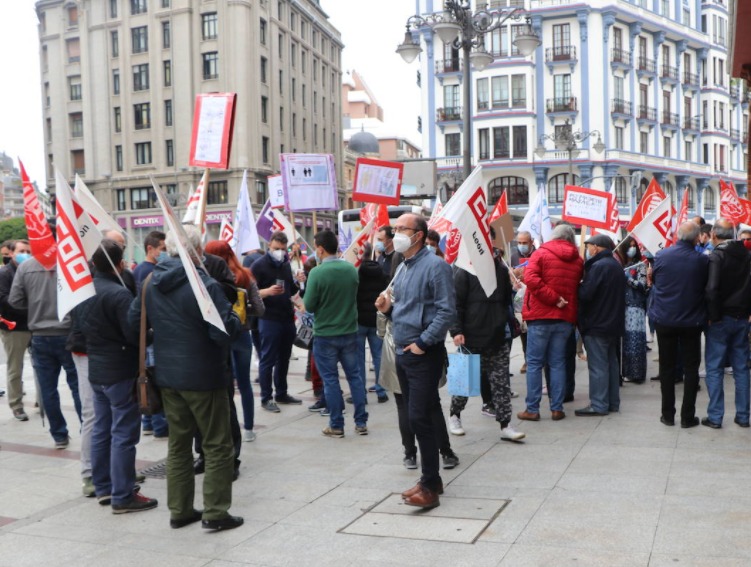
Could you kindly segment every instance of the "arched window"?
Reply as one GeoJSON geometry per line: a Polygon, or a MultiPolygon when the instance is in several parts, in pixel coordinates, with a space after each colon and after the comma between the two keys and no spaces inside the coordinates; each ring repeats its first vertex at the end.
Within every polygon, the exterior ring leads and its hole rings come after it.
{"type": "Polygon", "coordinates": [[[639,187],[637,189],[636,199],[638,204],[641,200],[648,187],[649,183],[649,181],[644,177],[642,177],[639,187]]]}
{"type": "Polygon", "coordinates": [[[676,196],[674,186],[669,180],[666,180],[663,186],[663,190],[671,203],[676,203],[676,196]]]}
{"type": "Polygon", "coordinates": [[[507,176],[509,177],[499,177],[491,180],[488,186],[488,208],[494,207],[505,188],[507,192],[508,205],[529,205],[529,188],[526,179],[519,177],[507,176]]]}
{"type": "Polygon", "coordinates": [[[559,204],[563,202],[565,186],[571,184],[576,185],[580,178],[574,174],[571,179],[568,173],[561,173],[548,180],[548,204],[559,204]]]}
{"type": "Polygon", "coordinates": [[[694,209],[695,207],[695,201],[696,196],[694,188],[689,184],[688,184],[684,190],[684,191],[688,191],[688,206],[689,210],[694,209]]]}
{"type": "Polygon", "coordinates": [[[716,212],[716,202],[715,191],[713,187],[707,186],[704,191],[704,209],[705,213],[712,212],[716,212]]]}
{"type": "Polygon", "coordinates": [[[614,184],[617,201],[619,205],[627,205],[629,202],[629,184],[624,176],[619,176],[614,179],[614,184]]]}

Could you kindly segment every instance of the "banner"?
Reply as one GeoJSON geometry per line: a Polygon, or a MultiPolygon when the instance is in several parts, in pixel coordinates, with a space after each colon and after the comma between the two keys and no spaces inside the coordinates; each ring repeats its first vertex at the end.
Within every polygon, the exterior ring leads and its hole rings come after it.
{"type": "Polygon", "coordinates": [[[207,192],[206,183],[208,175],[208,169],[204,171],[198,186],[189,199],[187,205],[182,221],[182,223],[189,223],[201,227],[205,222],[205,214],[207,199],[207,192]]]}
{"type": "Polygon", "coordinates": [[[278,209],[272,209],[273,217],[273,231],[281,231],[286,234],[290,245],[303,238],[301,236],[292,225],[288,218],[278,209]]]}
{"type": "Polygon", "coordinates": [[[245,170],[239,193],[235,216],[234,226],[230,226],[233,230],[232,238],[228,241],[238,257],[249,251],[261,248],[257,228],[249,198],[247,182],[247,170],[245,170]]]}
{"type": "Polygon", "coordinates": [[[97,228],[103,233],[110,230],[114,231],[123,232],[123,228],[111,217],[99,203],[77,173],[75,179],[74,194],[76,199],[80,205],[89,215],[97,228]]]}
{"type": "MultiPolygon", "coordinates": [[[[103,235],[96,226],[94,221],[85,209],[81,206],[66,180],[59,171],[55,168],[56,182],[56,186],[57,190],[64,186],[72,204],[72,208],[78,231],[86,258],[90,260],[103,239],[103,235]]],[[[122,229],[118,227],[117,232],[122,234],[122,229]]],[[[76,175],[76,183],[80,179],[76,175]]]]}
{"type": "Polygon", "coordinates": [[[401,186],[403,174],[403,164],[399,163],[359,157],[356,161],[355,173],[352,191],[352,200],[370,203],[378,203],[384,205],[399,205],[401,186]]]}
{"type": "Polygon", "coordinates": [[[343,255],[343,259],[351,263],[357,268],[361,265],[364,254],[364,245],[368,242],[370,233],[374,230],[374,219],[371,219],[360,232],[345,251],[343,255]]]}
{"type": "Polygon", "coordinates": [[[646,249],[653,254],[666,247],[666,243],[671,233],[671,220],[672,220],[670,199],[664,199],[648,213],[647,213],[639,224],[630,232],[641,244],[646,249]]]}
{"type": "Polygon", "coordinates": [[[611,208],[611,195],[606,192],[588,188],[571,185],[566,185],[564,189],[564,196],[562,212],[562,219],[572,223],[605,230],[610,228],[611,208]]]}
{"type": "Polygon", "coordinates": [[[284,208],[285,204],[285,196],[282,176],[280,174],[267,177],[269,199],[271,203],[271,208],[284,208]]]}
{"type": "Polygon", "coordinates": [[[76,306],[86,300],[96,295],[93,279],[89,267],[80,235],[80,231],[74,210],[72,193],[68,184],[56,169],[57,227],[58,246],[56,250],[57,278],[57,314],[60,321],[76,306]]]}
{"type": "Polygon", "coordinates": [[[739,199],[734,187],[720,179],[719,183],[720,189],[720,216],[728,220],[736,225],[745,222],[745,210],[739,199]]]}
{"type": "Polygon", "coordinates": [[[196,95],[191,142],[189,157],[189,165],[207,168],[228,169],[235,115],[235,104],[237,95],[233,93],[205,93],[196,95]]]}
{"type": "Polygon", "coordinates": [[[683,192],[682,200],[677,219],[677,224],[676,229],[683,223],[687,222],[688,218],[688,209],[689,193],[689,189],[690,188],[686,187],[683,192]]]}
{"type": "Polygon", "coordinates": [[[527,232],[531,235],[532,239],[541,242],[545,242],[550,239],[552,232],[552,225],[549,214],[547,200],[544,189],[538,190],[537,195],[519,226],[517,232],[527,232]]]}
{"type": "Polygon", "coordinates": [[[272,233],[274,232],[274,210],[271,206],[270,200],[267,200],[262,209],[256,222],[256,226],[257,234],[269,243],[272,233]]]}
{"type": "Polygon", "coordinates": [[[226,329],[220,315],[199,274],[192,258],[188,251],[190,244],[184,229],[177,219],[173,210],[161,189],[152,176],[150,176],[153,188],[163,212],[166,228],[176,236],[175,240],[180,258],[203,319],[220,330],[226,333],[226,329]]]}
{"type": "Polygon", "coordinates": [[[228,244],[232,245],[234,238],[235,234],[234,229],[228,219],[225,216],[222,220],[220,228],[219,235],[218,239],[228,243],[228,244]]]}
{"type": "Polygon", "coordinates": [[[373,232],[381,228],[381,227],[390,225],[390,220],[387,206],[371,203],[360,209],[360,221],[363,226],[365,226],[372,221],[374,221],[373,228],[373,232]]]}
{"type": "Polygon", "coordinates": [[[489,223],[491,224],[502,216],[509,213],[508,207],[507,196],[507,192],[508,191],[504,190],[501,195],[492,212],[489,219],[489,223]]]}
{"type": "Polygon", "coordinates": [[[281,164],[281,171],[284,187],[285,206],[287,210],[292,212],[322,210],[339,210],[339,205],[334,160],[331,154],[280,154],[281,164]]]}
{"type": "Polygon", "coordinates": [[[46,217],[42,209],[34,188],[29,179],[22,162],[19,160],[23,186],[24,208],[25,223],[29,242],[33,257],[47,270],[51,270],[56,265],[56,243],[48,224],[46,217]]]}
{"type": "Polygon", "coordinates": [[[661,203],[666,198],[666,194],[661,189],[655,178],[653,178],[639,203],[633,216],[627,227],[627,232],[633,232],[634,228],[645,218],[645,216],[661,203]]]}

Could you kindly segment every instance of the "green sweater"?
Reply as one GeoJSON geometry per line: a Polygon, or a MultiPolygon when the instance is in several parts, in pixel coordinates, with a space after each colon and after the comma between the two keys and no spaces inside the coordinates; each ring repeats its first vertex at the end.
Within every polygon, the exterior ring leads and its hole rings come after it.
{"type": "Polygon", "coordinates": [[[304,298],[305,307],[307,311],[314,313],[314,336],[329,337],[356,333],[358,329],[357,294],[359,282],[359,275],[357,269],[347,261],[333,259],[325,262],[311,270],[307,281],[304,298]]]}

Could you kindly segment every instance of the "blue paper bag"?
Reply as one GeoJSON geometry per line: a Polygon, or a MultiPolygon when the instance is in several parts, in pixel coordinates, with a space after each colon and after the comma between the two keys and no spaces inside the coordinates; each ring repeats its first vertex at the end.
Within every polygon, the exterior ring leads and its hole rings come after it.
{"type": "Polygon", "coordinates": [[[452,395],[468,397],[476,396],[480,396],[480,355],[471,353],[466,349],[461,346],[459,351],[448,355],[449,361],[449,365],[447,370],[448,392],[452,395]]]}

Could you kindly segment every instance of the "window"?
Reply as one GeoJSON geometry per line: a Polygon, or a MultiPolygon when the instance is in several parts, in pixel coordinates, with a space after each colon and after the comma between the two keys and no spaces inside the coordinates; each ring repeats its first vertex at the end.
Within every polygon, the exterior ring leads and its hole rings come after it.
{"type": "Polygon", "coordinates": [[[165,87],[170,87],[172,84],[172,77],[171,60],[164,60],[163,63],[163,82],[165,87]]]}
{"type": "Polygon", "coordinates": [[[279,22],[283,20],[284,11],[283,13],[283,4],[282,0],[278,0],[277,5],[277,15],[279,22]]]}
{"type": "Polygon", "coordinates": [[[554,94],[556,107],[561,106],[568,108],[571,101],[571,74],[560,74],[554,76],[554,94]]]}
{"type": "Polygon", "coordinates": [[[70,101],[82,100],[82,91],[81,80],[80,76],[72,76],[68,78],[69,85],[70,101]]]}
{"type": "Polygon", "coordinates": [[[215,39],[218,37],[218,21],[217,12],[211,13],[205,13],[201,15],[202,23],[202,36],[204,40],[215,39]]]}
{"type": "Polygon", "coordinates": [[[171,6],[171,0],[161,0],[161,7],[164,8],[170,8],[171,6]]]}
{"type": "Polygon", "coordinates": [[[41,61],[41,66],[43,71],[47,72],[49,67],[48,60],[48,49],[46,45],[45,44],[42,48],[41,61]]]}
{"type": "Polygon", "coordinates": [[[704,208],[705,212],[714,211],[716,210],[716,202],[714,189],[710,186],[707,186],[704,192],[704,208]]]}
{"type": "Polygon", "coordinates": [[[265,57],[261,57],[260,66],[260,74],[261,82],[263,83],[267,83],[267,60],[265,57]]]}
{"type": "Polygon", "coordinates": [[[690,141],[685,141],[684,144],[684,159],[687,161],[692,161],[692,157],[693,151],[692,142],[690,141]]]}
{"type": "Polygon", "coordinates": [[[44,86],[44,94],[45,106],[48,107],[50,106],[49,84],[50,83],[46,82],[45,81],[44,86]]]}
{"type": "Polygon", "coordinates": [[[148,30],[147,26],[142,26],[131,29],[132,47],[132,53],[140,53],[148,51],[148,30]]]}
{"type": "Polygon", "coordinates": [[[490,41],[490,52],[495,57],[508,57],[508,26],[503,26],[491,32],[490,41]]]}
{"type": "Polygon", "coordinates": [[[52,123],[51,118],[46,118],[45,123],[46,121],[46,131],[45,129],[46,135],[46,143],[50,143],[52,139],[52,123]]]}
{"type": "Polygon", "coordinates": [[[667,158],[671,158],[671,146],[672,138],[668,136],[664,136],[663,139],[663,156],[667,158]]]}
{"type": "Polygon", "coordinates": [[[152,163],[151,142],[145,142],[143,143],[135,143],[136,159],[136,165],[144,165],[152,163]]]}
{"type": "Polygon", "coordinates": [[[209,52],[202,54],[203,62],[203,76],[204,80],[213,79],[218,78],[218,52],[209,52]]]}
{"type": "Polygon", "coordinates": [[[648,140],[649,136],[647,132],[640,132],[640,152],[645,155],[649,153],[649,145],[648,140]]]}
{"type": "Polygon", "coordinates": [[[279,111],[279,128],[282,132],[284,129],[284,108],[280,106],[279,111]]]}
{"type": "Polygon", "coordinates": [[[149,90],[149,64],[141,64],[133,66],[133,90],[136,91],[149,90]]]}
{"type": "Polygon", "coordinates": [[[526,126],[513,126],[512,135],[513,133],[513,154],[514,158],[527,158],[527,130],[526,126]]]}
{"type": "Polygon", "coordinates": [[[122,122],[121,107],[114,107],[113,111],[114,117],[114,129],[116,133],[122,132],[122,122]]]}
{"type": "MultiPolygon", "coordinates": [[[[284,83],[283,70],[279,69],[279,92],[280,96],[283,95],[284,87],[284,83]]],[[[305,85],[303,85],[303,107],[305,104],[305,85]]]]}
{"type": "Polygon", "coordinates": [[[516,177],[500,177],[494,179],[488,184],[489,206],[494,206],[505,189],[509,205],[527,205],[529,202],[529,194],[528,183],[524,178],[516,177]]]}
{"type": "Polygon", "coordinates": [[[131,209],[135,210],[152,208],[156,206],[156,196],[154,193],[152,188],[148,187],[142,187],[138,188],[133,188],[130,190],[131,194],[131,209]]]}
{"type": "Polygon", "coordinates": [[[293,42],[290,47],[290,63],[292,67],[296,66],[297,45],[293,42]]]}
{"type": "Polygon", "coordinates": [[[690,8],[684,5],[682,8],[682,24],[685,26],[691,26],[691,13],[690,8]]]}
{"type": "Polygon", "coordinates": [[[170,139],[165,141],[166,165],[169,166],[174,166],[174,147],[173,140],[170,139]]]}
{"type": "Polygon", "coordinates": [[[574,174],[571,179],[568,173],[561,173],[551,178],[548,182],[548,202],[558,204],[563,203],[565,190],[565,186],[573,184],[576,185],[578,181],[578,177],[574,174]]]}
{"type": "MultiPolygon", "coordinates": [[[[553,25],[553,59],[556,60],[561,59],[566,60],[571,56],[570,49],[571,42],[570,33],[570,23],[553,25]]],[[[617,48],[620,46],[614,46],[617,48]]]]}
{"type": "Polygon", "coordinates": [[[162,21],[162,44],[164,49],[170,48],[171,44],[171,29],[170,25],[171,25],[169,20],[164,20],[166,21],[162,21]]]}
{"type": "Polygon", "coordinates": [[[489,151],[489,128],[478,129],[479,160],[484,160],[489,159],[490,154],[489,151]]]}
{"type": "Polygon", "coordinates": [[[134,110],[134,117],[135,129],[137,130],[150,129],[150,103],[142,103],[140,104],[135,104],[133,108],[134,110]]]}
{"type": "Polygon", "coordinates": [[[147,0],[130,0],[131,10],[131,15],[139,14],[147,12],[147,0]]]}
{"type": "Polygon", "coordinates": [[[81,175],[85,174],[85,155],[83,150],[75,150],[71,152],[72,164],[73,172],[77,174],[81,175]]]}
{"type": "Polygon", "coordinates": [[[491,81],[492,93],[492,108],[507,108],[509,104],[509,99],[508,76],[502,76],[500,77],[493,77],[491,81]]]}
{"type": "Polygon", "coordinates": [[[116,30],[111,32],[111,55],[113,59],[119,57],[119,32],[116,30]]]}
{"type": "Polygon", "coordinates": [[[626,106],[621,104],[621,103],[625,101],[625,96],[624,77],[614,76],[614,96],[619,106],[626,106]]]}
{"type": "Polygon", "coordinates": [[[518,108],[519,107],[526,107],[526,86],[525,75],[512,75],[512,107],[518,108]]]}
{"type": "Polygon", "coordinates": [[[112,72],[113,80],[113,94],[115,95],[119,95],[120,93],[120,77],[119,70],[115,68],[112,72]]]}
{"type": "Polygon", "coordinates": [[[259,36],[260,42],[262,45],[266,45],[267,39],[267,24],[266,20],[262,19],[260,19],[260,23],[259,36]]]}
{"type": "Polygon", "coordinates": [[[78,26],[78,10],[76,6],[72,6],[67,9],[68,23],[68,27],[73,28],[78,26]]]}
{"type": "Polygon", "coordinates": [[[527,27],[526,25],[511,25],[511,55],[515,56],[520,54],[518,47],[514,44],[515,38],[516,40],[517,35],[524,33],[527,27]]]}
{"type": "Polygon", "coordinates": [[[307,58],[307,53],[305,50],[301,50],[301,70],[304,76],[306,74],[307,58]]]}
{"type": "Polygon", "coordinates": [[[616,126],[615,129],[615,149],[620,150],[624,150],[624,128],[616,126]]]}
{"type": "Polygon", "coordinates": [[[661,0],[661,14],[664,16],[669,17],[670,15],[670,4],[669,0],[661,0]]]}
{"type": "Polygon", "coordinates": [[[118,14],[118,1],[120,0],[109,0],[109,7],[110,17],[113,18],[117,18],[118,14]]]}
{"type": "Polygon", "coordinates": [[[262,95],[261,100],[261,120],[264,124],[268,122],[268,97],[262,95]]]}
{"type": "Polygon", "coordinates": [[[208,186],[207,197],[207,204],[211,205],[214,204],[226,204],[228,201],[227,181],[216,181],[214,182],[210,182],[208,186]]]}
{"type": "MultiPolygon", "coordinates": [[[[116,189],[117,210],[120,211],[126,210],[126,196],[125,189],[116,189]]],[[[116,148],[120,148],[118,145],[116,148]]],[[[122,169],[118,170],[119,171],[122,169]]]]}
{"type": "Polygon", "coordinates": [[[450,134],[445,134],[445,156],[456,156],[461,155],[461,135],[458,133],[454,133],[450,134]]]}
{"type": "Polygon", "coordinates": [[[83,138],[83,114],[79,112],[80,113],[70,113],[70,134],[71,138],[83,138]]]}
{"type": "Polygon", "coordinates": [[[622,175],[613,179],[616,197],[618,204],[628,204],[629,200],[628,195],[628,191],[626,179],[622,175]]]}
{"type": "Polygon", "coordinates": [[[292,119],[291,123],[292,127],[292,136],[296,136],[297,134],[297,117],[296,113],[292,113],[292,119]]]}
{"type": "Polygon", "coordinates": [[[164,102],[165,122],[165,126],[173,126],[173,109],[172,100],[165,100],[164,102]]]}
{"type": "Polygon", "coordinates": [[[296,101],[296,78],[292,76],[291,83],[291,95],[292,101],[296,101]]]}
{"type": "Polygon", "coordinates": [[[262,140],[262,163],[267,164],[269,163],[269,138],[263,135],[262,140]]]}
{"type": "Polygon", "coordinates": [[[306,118],[302,118],[302,136],[304,142],[307,138],[307,122],[306,118]]]}
{"type": "Polygon", "coordinates": [[[68,63],[80,62],[80,43],[79,38],[74,38],[66,40],[66,48],[68,59],[68,63]]]}
{"type": "Polygon", "coordinates": [[[493,128],[493,158],[510,158],[509,126],[497,127],[493,128]]]}
{"type": "Polygon", "coordinates": [[[284,34],[279,33],[278,38],[278,52],[279,60],[282,60],[283,58],[284,35],[284,34]]]}
{"type": "Polygon", "coordinates": [[[476,90],[477,96],[476,98],[477,110],[487,110],[489,107],[488,78],[483,78],[476,81],[476,90]]]}

